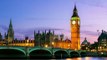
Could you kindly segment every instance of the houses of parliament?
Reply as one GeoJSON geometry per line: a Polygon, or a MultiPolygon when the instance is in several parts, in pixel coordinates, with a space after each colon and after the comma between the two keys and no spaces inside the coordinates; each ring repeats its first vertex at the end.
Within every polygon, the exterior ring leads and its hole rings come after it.
{"type": "Polygon", "coordinates": [[[34,40],[30,40],[29,37],[25,37],[25,39],[21,40],[16,40],[18,39],[14,38],[14,32],[15,34],[12,24],[12,20],[10,20],[9,28],[8,29],[7,33],[4,34],[4,38],[1,37],[3,37],[1,33],[0,34],[0,45],[7,46],[7,45],[10,46],[22,46],[35,47],[33,46],[48,47],[61,48],[68,49],[79,50],[80,48],[80,19],[78,15],[78,12],[76,6],[75,4],[73,11],[73,15],[71,17],[70,21],[71,25],[70,23],[71,33],[71,39],[66,38],[64,41],[64,35],[63,34],[59,35],[55,35],[54,31],[50,30],[45,30],[45,31],[41,33],[41,31],[34,31],[34,40]]]}

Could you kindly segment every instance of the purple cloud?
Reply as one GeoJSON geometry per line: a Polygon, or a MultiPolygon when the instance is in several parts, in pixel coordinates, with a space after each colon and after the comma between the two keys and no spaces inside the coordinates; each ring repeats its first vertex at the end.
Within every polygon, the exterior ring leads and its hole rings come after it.
{"type": "Polygon", "coordinates": [[[81,33],[82,34],[95,36],[98,36],[98,33],[93,31],[88,31],[82,30],[81,33]]]}
{"type": "Polygon", "coordinates": [[[31,38],[33,38],[34,34],[34,30],[36,32],[38,32],[38,29],[41,33],[44,32],[46,30],[47,31],[51,30],[51,31],[55,30],[53,31],[59,31],[64,29],[54,28],[43,28],[39,27],[37,28],[25,29],[16,29],[14,30],[15,32],[16,39],[17,37],[22,39],[23,37],[27,36],[31,38]]]}

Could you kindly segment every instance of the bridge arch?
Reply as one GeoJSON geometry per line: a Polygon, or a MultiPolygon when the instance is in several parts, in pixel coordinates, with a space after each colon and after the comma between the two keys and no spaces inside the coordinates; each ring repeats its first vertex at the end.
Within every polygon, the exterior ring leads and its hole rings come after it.
{"type": "Polygon", "coordinates": [[[69,57],[69,53],[65,50],[59,49],[61,50],[58,50],[54,51],[54,54],[55,58],[68,58],[69,57]]]}
{"type": "Polygon", "coordinates": [[[33,49],[33,50],[29,52],[29,57],[32,58],[52,58],[52,54],[51,51],[50,51],[46,49],[33,49]]]}
{"type": "Polygon", "coordinates": [[[46,48],[32,48],[31,51],[30,49],[28,53],[30,54],[32,51],[39,50],[44,50],[50,52],[52,54],[51,50],[50,50],[46,48]]]}
{"type": "Polygon", "coordinates": [[[4,49],[8,49],[13,50],[11,49],[19,51],[25,54],[23,55],[27,55],[26,54],[25,50],[21,49],[22,48],[10,47],[1,47],[0,50],[4,49]]]}
{"type": "Polygon", "coordinates": [[[26,54],[19,50],[15,49],[0,49],[0,58],[26,58],[26,54]]]}
{"type": "Polygon", "coordinates": [[[70,57],[80,57],[80,53],[76,51],[71,51],[70,53],[70,57]]]}
{"type": "Polygon", "coordinates": [[[63,49],[55,49],[57,48],[53,49],[53,54],[58,51],[63,51],[67,53],[68,55],[69,53],[67,50],[63,49]]]}

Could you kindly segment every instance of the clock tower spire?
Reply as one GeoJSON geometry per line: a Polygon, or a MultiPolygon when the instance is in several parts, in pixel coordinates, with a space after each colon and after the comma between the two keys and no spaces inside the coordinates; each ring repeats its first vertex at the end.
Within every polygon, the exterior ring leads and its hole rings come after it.
{"type": "Polygon", "coordinates": [[[78,50],[80,49],[80,19],[78,15],[78,12],[75,4],[73,11],[73,14],[70,21],[71,23],[71,49],[78,50]]]}
{"type": "Polygon", "coordinates": [[[75,4],[73,11],[73,13],[72,17],[79,17],[78,14],[78,12],[75,4]]]}

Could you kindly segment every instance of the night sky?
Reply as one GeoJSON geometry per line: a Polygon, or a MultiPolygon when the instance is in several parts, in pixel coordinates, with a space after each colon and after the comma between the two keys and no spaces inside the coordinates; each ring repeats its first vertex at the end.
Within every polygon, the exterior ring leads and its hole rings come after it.
{"type": "Polygon", "coordinates": [[[55,33],[58,34],[64,34],[65,36],[65,38],[70,38],[70,19],[72,15],[74,6],[76,4],[79,16],[81,20],[81,42],[83,41],[85,37],[86,37],[88,41],[92,43],[97,40],[98,37],[101,32],[102,29],[106,31],[107,31],[107,0],[0,0],[0,32],[1,32],[3,36],[5,31],[6,33],[9,25],[10,18],[11,20],[12,18],[12,22],[15,33],[15,37],[19,39],[24,39],[25,36],[30,36],[28,37],[33,38],[33,34],[34,30],[37,31],[37,30],[41,30],[41,32],[45,30],[45,29],[49,30],[47,29],[55,30],[55,33]]]}

